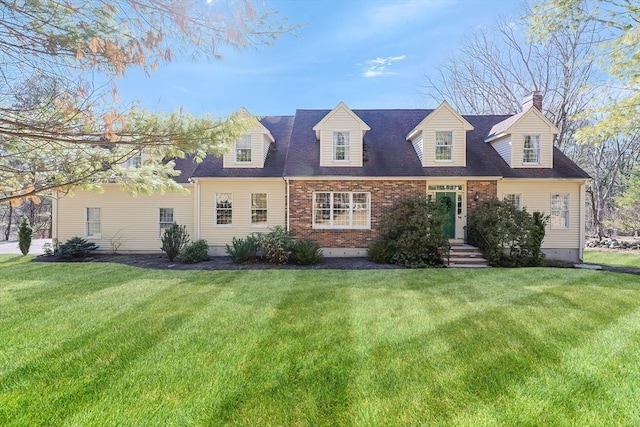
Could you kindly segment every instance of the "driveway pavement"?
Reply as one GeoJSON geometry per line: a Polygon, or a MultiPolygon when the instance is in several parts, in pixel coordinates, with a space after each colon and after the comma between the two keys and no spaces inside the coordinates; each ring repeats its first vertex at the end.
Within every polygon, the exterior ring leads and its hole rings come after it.
{"type": "MultiPolygon", "coordinates": [[[[8,241],[0,241],[0,254],[21,254],[18,244],[18,240],[12,240],[8,241]]],[[[50,243],[53,241],[50,239],[34,239],[31,244],[29,254],[34,255],[40,255],[44,254],[43,247],[44,243],[50,243]]]]}

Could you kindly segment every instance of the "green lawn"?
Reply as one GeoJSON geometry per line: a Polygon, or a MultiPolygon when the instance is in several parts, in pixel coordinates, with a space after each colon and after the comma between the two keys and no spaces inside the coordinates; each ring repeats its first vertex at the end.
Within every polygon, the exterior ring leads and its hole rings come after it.
{"type": "Polygon", "coordinates": [[[167,426],[212,425],[334,426],[455,425],[640,425],[640,276],[596,271],[546,268],[465,270],[460,269],[343,271],[285,270],[199,272],[195,271],[152,271],[112,264],[58,264],[29,262],[29,258],[0,256],[0,426],[75,425],[167,426]]]}
{"type": "Polygon", "coordinates": [[[640,255],[636,253],[615,252],[609,251],[585,250],[583,258],[585,263],[587,263],[623,267],[631,267],[640,268],[640,255]]]}

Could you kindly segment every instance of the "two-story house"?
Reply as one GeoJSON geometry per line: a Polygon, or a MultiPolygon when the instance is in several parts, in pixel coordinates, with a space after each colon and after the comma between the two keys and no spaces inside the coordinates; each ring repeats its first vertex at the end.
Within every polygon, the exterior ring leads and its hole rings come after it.
{"type": "Polygon", "coordinates": [[[401,198],[420,195],[449,200],[450,211],[446,229],[452,243],[464,243],[467,216],[483,201],[494,198],[506,199],[529,211],[543,211],[551,217],[542,249],[550,259],[581,260],[584,235],[585,185],[589,176],[552,145],[558,130],[541,112],[541,96],[533,94],[523,102],[523,112],[510,116],[503,115],[461,116],[446,101],[434,110],[352,110],[342,102],[331,110],[297,110],[294,116],[269,116],[261,119],[221,157],[210,156],[197,165],[187,159],[177,161],[176,166],[182,173],[177,179],[189,193],[132,197],[121,191],[116,184],[105,184],[102,194],[78,191],[74,197],[60,197],[54,205],[54,235],[60,242],[77,235],[93,240],[108,252],[116,241],[121,252],[159,252],[161,232],[173,222],[186,225],[192,239],[207,239],[212,255],[225,255],[224,247],[234,237],[242,237],[279,225],[300,237],[318,241],[326,256],[364,256],[368,247],[377,239],[377,226],[383,213],[401,198]]]}

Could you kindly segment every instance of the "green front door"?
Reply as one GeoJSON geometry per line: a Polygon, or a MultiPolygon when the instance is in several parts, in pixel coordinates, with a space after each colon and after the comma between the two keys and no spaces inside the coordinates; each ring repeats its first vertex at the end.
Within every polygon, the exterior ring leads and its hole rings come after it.
{"type": "Polygon", "coordinates": [[[444,225],[444,230],[447,237],[451,239],[455,238],[455,225],[456,203],[456,192],[436,192],[436,202],[443,204],[447,207],[447,218],[444,225]]]}

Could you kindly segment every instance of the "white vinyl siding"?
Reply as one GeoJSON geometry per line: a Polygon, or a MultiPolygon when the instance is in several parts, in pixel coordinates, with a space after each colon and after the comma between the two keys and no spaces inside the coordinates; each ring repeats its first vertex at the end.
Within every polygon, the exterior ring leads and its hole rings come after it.
{"type": "Polygon", "coordinates": [[[88,238],[101,238],[101,208],[90,207],[92,208],[86,208],[85,217],[86,217],[85,236],[88,238]]]}
{"type": "Polygon", "coordinates": [[[363,167],[363,138],[365,126],[346,106],[340,105],[324,117],[318,128],[314,127],[320,144],[320,166],[339,167],[363,167]],[[348,147],[343,160],[339,160],[342,156],[335,157],[334,142],[334,136],[337,132],[342,133],[345,137],[348,147]]]}
{"type": "Polygon", "coordinates": [[[505,161],[509,166],[512,166],[512,146],[510,137],[506,137],[491,143],[492,146],[505,161]]]}
{"type": "Polygon", "coordinates": [[[349,161],[350,150],[349,139],[349,132],[333,132],[333,161],[349,161]]]}
{"type": "Polygon", "coordinates": [[[254,128],[240,138],[236,141],[230,144],[227,152],[223,154],[223,168],[263,168],[269,149],[271,141],[263,128],[254,128]]]}
{"type": "Polygon", "coordinates": [[[268,222],[268,212],[267,193],[251,193],[251,224],[255,226],[266,226],[268,222]]]}
{"type": "Polygon", "coordinates": [[[215,198],[215,225],[223,225],[227,226],[232,224],[233,212],[233,195],[230,193],[216,193],[215,198]]]}
{"type": "Polygon", "coordinates": [[[568,229],[570,226],[570,194],[553,194],[551,197],[551,209],[550,222],[551,228],[558,229],[568,229]]]}
{"type": "Polygon", "coordinates": [[[423,138],[424,156],[422,163],[423,167],[437,167],[466,166],[466,125],[461,117],[456,113],[448,108],[441,108],[433,111],[422,122],[419,129],[423,138]],[[442,143],[449,139],[449,136],[443,137],[446,133],[450,133],[450,142],[442,143]]]}
{"type": "Polygon", "coordinates": [[[316,192],[313,198],[313,228],[354,229],[366,229],[370,228],[370,193],[336,192],[316,192]]]}
{"type": "Polygon", "coordinates": [[[201,180],[200,185],[200,238],[205,239],[212,248],[220,248],[220,255],[225,255],[224,244],[231,244],[233,237],[243,238],[252,233],[276,226],[286,226],[286,182],[281,178],[260,178],[258,179],[231,179],[225,180],[213,179],[201,180]],[[233,221],[231,226],[216,226],[215,221],[215,214],[214,210],[216,193],[231,193],[233,200],[233,221]],[[252,224],[252,208],[251,203],[252,195],[260,193],[266,194],[268,205],[267,224],[259,226],[252,224]]]}
{"type": "Polygon", "coordinates": [[[265,136],[263,139],[263,164],[265,162],[269,151],[270,145],[271,144],[268,138],[265,136]]]}
{"type": "Polygon", "coordinates": [[[532,112],[526,115],[515,125],[511,128],[512,154],[512,159],[511,166],[515,168],[523,167],[526,168],[553,168],[553,135],[552,130],[544,120],[534,113],[532,108],[532,112]],[[525,160],[535,160],[536,153],[530,150],[525,159],[525,142],[528,136],[533,136],[534,145],[537,138],[538,140],[538,158],[536,162],[525,160]]]}
{"type": "Polygon", "coordinates": [[[451,161],[453,153],[453,132],[449,131],[436,131],[435,152],[435,161],[451,161]]]}
{"type": "Polygon", "coordinates": [[[170,228],[174,223],[174,213],[173,208],[159,208],[159,237],[162,238],[166,229],[170,228]]]}
{"type": "Polygon", "coordinates": [[[538,211],[551,216],[551,198],[553,194],[569,195],[574,205],[567,213],[569,228],[555,228],[551,223],[551,218],[546,229],[546,234],[543,241],[542,248],[553,248],[576,249],[580,248],[580,210],[576,201],[580,200],[580,182],[563,181],[557,180],[540,181],[512,179],[498,180],[498,194],[520,194],[522,207],[530,213],[538,211]]]}
{"type": "Polygon", "coordinates": [[[540,164],[540,135],[525,135],[524,140],[522,154],[522,160],[523,164],[540,164]]]}
{"type": "MultiPolygon", "coordinates": [[[[98,252],[110,252],[114,250],[112,242],[117,240],[121,243],[118,249],[119,253],[136,252],[160,252],[159,237],[159,208],[171,207],[174,209],[174,221],[181,225],[185,225],[192,239],[196,239],[194,224],[194,198],[192,194],[169,193],[161,194],[132,196],[121,190],[117,184],[103,184],[104,193],[79,190],[72,195],[68,195],[56,200],[58,215],[56,216],[55,235],[59,242],[63,242],[75,236],[83,236],[86,232],[86,207],[100,207],[101,218],[100,225],[100,237],[94,237],[90,239],[99,246],[98,252]]],[[[191,190],[193,186],[185,185],[186,189],[191,190]]]]}
{"type": "Polygon", "coordinates": [[[422,165],[423,161],[423,138],[424,137],[420,136],[416,138],[412,141],[412,143],[413,147],[418,156],[419,159],[422,165]]]}

